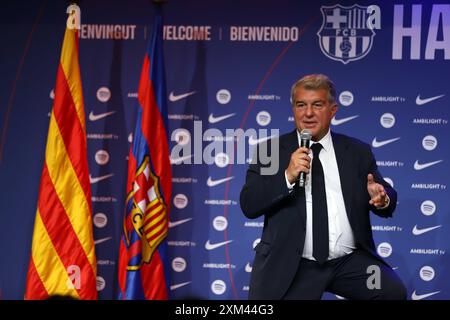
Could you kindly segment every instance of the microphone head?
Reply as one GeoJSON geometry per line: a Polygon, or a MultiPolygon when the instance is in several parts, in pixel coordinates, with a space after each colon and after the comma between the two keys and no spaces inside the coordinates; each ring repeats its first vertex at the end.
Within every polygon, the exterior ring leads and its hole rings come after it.
{"type": "Polygon", "coordinates": [[[311,132],[307,129],[303,129],[300,134],[301,139],[310,140],[311,140],[312,137],[311,132]]]}

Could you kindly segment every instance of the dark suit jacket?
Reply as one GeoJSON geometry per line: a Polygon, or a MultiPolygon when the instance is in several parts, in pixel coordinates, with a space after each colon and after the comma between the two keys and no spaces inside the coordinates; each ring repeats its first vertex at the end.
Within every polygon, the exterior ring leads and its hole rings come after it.
{"type": "MultiPolygon", "coordinates": [[[[240,194],[240,202],[241,208],[246,217],[253,219],[264,215],[264,227],[260,243],[255,248],[256,253],[254,260],[250,283],[249,299],[281,299],[291,283],[297,270],[302,254],[304,245],[306,228],[306,208],[304,190],[300,189],[290,193],[287,187],[284,173],[289,163],[291,154],[299,147],[296,129],[294,131],[279,137],[279,168],[277,173],[273,175],[260,175],[261,164],[259,160],[249,166],[246,177],[246,182],[240,194]]],[[[332,133],[332,137],[340,178],[346,211],[353,231],[357,247],[367,251],[382,261],[376,252],[372,234],[369,211],[373,211],[377,215],[383,217],[391,217],[396,206],[397,198],[396,191],[383,179],[378,170],[370,146],[356,139],[340,134],[332,133]],[[374,176],[374,180],[384,186],[391,202],[387,208],[379,210],[369,204],[370,197],[367,190],[367,176],[371,172],[374,176]]]]}

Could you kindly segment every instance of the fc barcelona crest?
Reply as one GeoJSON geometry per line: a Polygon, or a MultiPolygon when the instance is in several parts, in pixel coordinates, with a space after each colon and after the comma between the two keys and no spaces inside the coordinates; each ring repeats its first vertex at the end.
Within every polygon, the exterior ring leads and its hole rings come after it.
{"type": "Polygon", "coordinates": [[[346,64],[352,61],[361,59],[367,55],[371,50],[374,39],[375,33],[374,29],[380,29],[381,16],[379,7],[374,5],[365,7],[356,4],[348,7],[339,5],[331,6],[322,6],[321,11],[323,20],[321,28],[318,32],[320,47],[323,53],[329,58],[346,64]]]}

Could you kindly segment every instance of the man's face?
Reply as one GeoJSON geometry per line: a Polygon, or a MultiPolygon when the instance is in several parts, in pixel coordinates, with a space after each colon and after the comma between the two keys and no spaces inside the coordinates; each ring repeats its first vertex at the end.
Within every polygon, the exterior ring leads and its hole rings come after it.
{"type": "Polygon", "coordinates": [[[331,120],[337,111],[337,105],[329,103],[326,89],[311,90],[307,90],[301,87],[300,87],[295,90],[293,105],[293,112],[296,126],[300,133],[303,129],[307,129],[311,132],[313,141],[318,141],[328,133],[331,120]]]}

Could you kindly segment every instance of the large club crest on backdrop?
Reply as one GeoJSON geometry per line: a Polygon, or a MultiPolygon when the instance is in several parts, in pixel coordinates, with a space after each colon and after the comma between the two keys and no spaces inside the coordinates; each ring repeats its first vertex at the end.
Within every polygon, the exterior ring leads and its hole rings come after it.
{"type": "Polygon", "coordinates": [[[318,32],[320,48],[325,55],[329,58],[346,64],[352,61],[361,59],[367,55],[371,50],[375,34],[374,29],[380,29],[380,10],[378,6],[372,6],[364,7],[356,4],[348,7],[339,5],[331,6],[321,6],[322,19],[322,26],[318,32]]]}

